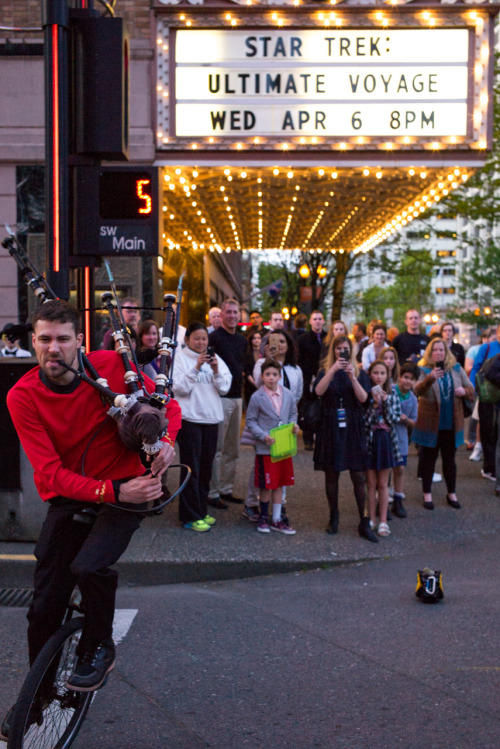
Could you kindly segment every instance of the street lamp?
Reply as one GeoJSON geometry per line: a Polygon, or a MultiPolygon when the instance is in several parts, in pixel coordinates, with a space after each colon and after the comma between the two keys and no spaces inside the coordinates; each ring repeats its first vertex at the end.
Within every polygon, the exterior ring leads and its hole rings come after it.
{"type": "Polygon", "coordinates": [[[299,271],[299,275],[304,279],[308,278],[310,275],[310,269],[308,265],[304,263],[304,264],[300,266],[299,271]]]}

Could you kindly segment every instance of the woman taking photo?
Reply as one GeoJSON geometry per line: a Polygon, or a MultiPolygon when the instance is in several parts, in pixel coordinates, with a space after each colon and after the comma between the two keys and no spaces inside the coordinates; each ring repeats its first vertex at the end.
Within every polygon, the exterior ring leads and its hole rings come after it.
{"type": "Polygon", "coordinates": [[[314,386],[314,391],[322,400],[321,423],[317,433],[314,454],[314,469],[325,473],[325,486],[330,512],[330,519],[326,531],[330,534],[337,534],[339,521],[338,494],[340,472],[349,469],[360,520],[358,528],[359,535],[374,543],[379,540],[370,527],[369,518],[365,517],[365,471],[367,467],[367,448],[364,421],[364,408],[371,386],[368,375],[364,371],[359,371],[354,358],[351,340],[345,335],[339,335],[332,339],[314,386]]]}
{"type": "Polygon", "coordinates": [[[177,438],[180,450],[180,461],[190,467],[192,472],[191,477],[179,498],[179,519],[185,528],[200,532],[208,531],[216,520],[207,513],[207,502],[213,463],[217,445],[218,425],[224,418],[221,396],[228,392],[232,381],[232,376],[226,364],[218,355],[207,353],[208,335],[206,327],[202,323],[196,322],[190,325],[186,331],[184,341],[186,346],[177,352],[173,377],[173,390],[182,410],[182,426],[177,438]]]}
{"type": "Polygon", "coordinates": [[[434,510],[431,492],[432,480],[438,453],[441,452],[443,473],[447,489],[447,503],[456,510],[461,508],[456,496],[456,463],[455,458],[456,448],[464,443],[464,429],[463,398],[474,399],[474,389],[465,372],[441,338],[434,338],[428,345],[419,364],[421,375],[415,387],[415,393],[418,398],[418,413],[415,427],[412,432],[412,438],[415,443],[420,445],[419,474],[422,479],[424,508],[434,510]]]}
{"type": "Polygon", "coordinates": [[[251,396],[257,389],[253,377],[253,372],[256,362],[261,358],[260,353],[260,349],[262,338],[261,333],[254,329],[247,337],[247,342],[248,342],[244,366],[244,398],[245,404],[247,407],[251,396]]]}

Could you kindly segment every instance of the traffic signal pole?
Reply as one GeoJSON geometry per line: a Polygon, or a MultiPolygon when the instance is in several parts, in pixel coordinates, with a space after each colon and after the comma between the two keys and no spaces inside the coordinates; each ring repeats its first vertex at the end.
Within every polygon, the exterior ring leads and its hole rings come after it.
{"type": "Polygon", "coordinates": [[[63,299],[69,299],[69,179],[68,156],[69,128],[68,105],[68,52],[69,12],[67,0],[45,0],[43,22],[44,36],[45,88],[45,145],[46,175],[45,180],[47,280],[58,296],[63,299]]]}

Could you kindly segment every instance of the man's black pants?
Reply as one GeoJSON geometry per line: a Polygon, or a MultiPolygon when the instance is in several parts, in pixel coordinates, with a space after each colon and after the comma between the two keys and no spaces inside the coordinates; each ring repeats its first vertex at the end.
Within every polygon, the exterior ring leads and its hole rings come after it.
{"type": "Polygon", "coordinates": [[[483,472],[490,473],[494,476],[496,475],[495,455],[497,436],[497,422],[495,416],[495,406],[492,404],[479,402],[478,408],[480,429],[480,434],[483,451],[483,472]]]}
{"type": "Polygon", "coordinates": [[[118,575],[116,571],[109,569],[125,551],[133,534],[140,524],[144,516],[140,514],[124,512],[102,505],[89,504],[61,498],[55,500],[50,506],[35,549],[37,563],[34,578],[34,597],[28,613],[28,638],[30,665],[34,661],[39,652],[49,638],[60,626],[73,588],[77,583],[81,592],[85,621],[79,650],[93,650],[103,640],[111,637],[118,575]],[[75,513],[90,507],[99,510],[93,526],[74,519],[75,513]]]}

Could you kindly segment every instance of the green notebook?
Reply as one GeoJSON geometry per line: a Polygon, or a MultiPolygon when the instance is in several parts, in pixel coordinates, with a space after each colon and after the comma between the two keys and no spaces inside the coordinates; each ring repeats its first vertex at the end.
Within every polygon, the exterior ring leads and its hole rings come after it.
{"type": "Polygon", "coordinates": [[[275,439],[275,443],[270,446],[271,462],[277,462],[296,455],[297,451],[297,439],[295,434],[293,433],[294,423],[289,423],[277,427],[270,430],[270,436],[275,439]]]}

